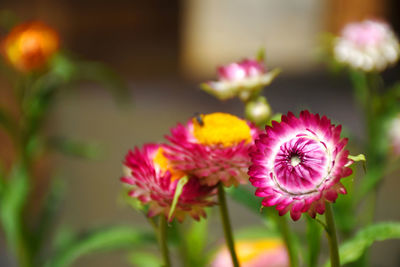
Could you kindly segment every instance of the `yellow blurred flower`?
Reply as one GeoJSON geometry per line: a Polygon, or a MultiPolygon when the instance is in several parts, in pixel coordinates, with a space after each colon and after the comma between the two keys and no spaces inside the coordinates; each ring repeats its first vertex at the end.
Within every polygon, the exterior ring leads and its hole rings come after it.
{"type": "Polygon", "coordinates": [[[59,44],[59,38],[56,31],[42,22],[38,21],[33,21],[20,24],[13,28],[3,41],[2,46],[3,53],[8,61],[18,70],[25,72],[40,68],[45,65],[50,57],[58,50],[59,44]]]}
{"type": "MultiPolygon", "coordinates": [[[[289,260],[287,252],[285,247],[283,243],[280,239],[261,239],[259,240],[241,240],[236,242],[235,247],[239,262],[242,267],[289,267],[289,260]]],[[[228,267],[232,266],[231,258],[227,248],[224,245],[218,252],[211,265],[213,267],[228,267]]]]}

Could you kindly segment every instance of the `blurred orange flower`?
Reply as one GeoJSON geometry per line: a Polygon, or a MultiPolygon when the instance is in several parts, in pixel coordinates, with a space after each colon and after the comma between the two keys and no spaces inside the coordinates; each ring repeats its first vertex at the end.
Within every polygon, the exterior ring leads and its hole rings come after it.
{"type": "Polygon", "coordinates": [[[38,21],[33,21],[20,24],[13,28],[3,41],[2,47],[3,53],[9,62],[18,70],[25,72],[37,69],[45,65],[49,58],[58,50],[59,44],[59,38],[56,31],[42,22],[38,21]]]}
{"type": "MultiPolygon", "coordinates": [[[[279,239],[261,239],[259,240],[240,240],[235,243],[235,247],[240,265],[243,267],[289,267],[289,260],[287,252],[283,242],[279,239]]],[[[217,253],[210,267],[228,267],[233,266],[228,250],[224,245],[217,253]]]]}

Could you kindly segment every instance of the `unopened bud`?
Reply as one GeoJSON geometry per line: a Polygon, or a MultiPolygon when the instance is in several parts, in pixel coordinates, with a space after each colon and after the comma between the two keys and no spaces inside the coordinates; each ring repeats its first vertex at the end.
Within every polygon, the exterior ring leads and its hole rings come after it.
{"type": "Polygon", "coordinates": [[[246,117],[251,121],[258,125],[265,124],[268,119],[270,118],[271,114],[271,108],[266,98],[261,96],[256,99],[256,100],[248,102],[245,109],[246,117]]]}

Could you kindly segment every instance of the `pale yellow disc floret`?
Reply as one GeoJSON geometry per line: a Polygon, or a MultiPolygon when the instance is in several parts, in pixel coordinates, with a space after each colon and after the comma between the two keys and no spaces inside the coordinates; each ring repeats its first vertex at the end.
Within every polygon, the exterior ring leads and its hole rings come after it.
{"type": "Polygon", "coordinates": [[[225,113],[213,113],[206,115],[201,115],[197,118],[193,118],[193,134],[199,143],[206,145],[221,145],[225,147],[235,146],[244,140],[246,144],[252,141],[251,129],[250,128],[246,121],[239,118],[233,115],[225,113]]]}

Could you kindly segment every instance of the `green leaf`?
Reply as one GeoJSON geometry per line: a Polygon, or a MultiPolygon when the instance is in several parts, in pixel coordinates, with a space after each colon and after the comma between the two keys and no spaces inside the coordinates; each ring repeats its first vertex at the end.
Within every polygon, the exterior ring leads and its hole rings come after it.
{"type": "Polygon", "coordinates": [[[366,161],[365,155],[361,154],[360,154],[356,156],[349,155],[348,157],[351,161],[352,160],[356,162],[361,161],[366,161]]]}
{"type": "Polygon", "coordinates": [[[47,194],[44,206],[41,212],[38,224],[36,225],[34,233],[32,239],[32,248],[34,251],[33,255],[37,255],[42,249],[47,237],[48,237],[54,228],[55,220],[56,216],[60,211],[60,205],[63,199],[65,191],[65,184],[64,180],[57,178],[51,180],[51,186],[49,191],[47,194]]]}
{"type": "Polygon", "coordinates": [[[2,196],[2,200],[0,204],[0,214],[1,220],[8,244],[15,254],[26,249],[22,226],[22,213],[29,191],[29,182],[28,175],[25,168],[20,165],[15,165],[5,186],[2,196]]]}
{"type": "Polygon", "coordinates": [[[49,145],[54,149],[66,155],[76,157],[87,159],[98,159],[102,153],[100,146],[94,143],[85,143],[63,137],[53,137],[49,139],[49,145]]]}
{"type": "Polygon", "coordinates": [[[170,223],[173,214],[174,212],[180,196],[182,193],[184,185],[185,186],[189,179],[188,176],[183,176],[178,182],[175,191],[172,203],[168,216],[168,220],[170,223]]]}
{"type": "Polygon", "coordinates": [[[128,259],[131,264],[138,267],[159,267],[163,264],[159,256],[148,252],[144,252],[143,251],[139,252],[134,252],[129,255],[129,259],[128,259]]]}
{"type": "Polygon", "coordinates": [[[51,73],[59,78],[60,81],[65,84],[72,81],[73,78],[76,73],[76,67],[73,61],[64,53],[60,52],[53,56],[50,63],[51,63],[51,73]]]}
{"type": "Polygon", "coordinates": [[[363,167],[365,173],[366,171],[366,166],[365,161],[366,163],[366,159],[365,155],[361,154],[360,154],[356,156],[349,155],[348,158],[353,161],[355,162],[362,161],[363,163],[363,167]]]}
{"type": "MultiPolygon", "coordinates": [[[[361,257],[366,249],[368,249],[374,242],[379,241],[384,241],[390,239],[400,239],[400,223],[396,222],[382,222],[384,223],[379,223],[366,227],[358,232],[353,239],[347,241],[341,245],[339,249],[340,257],[341,264],[347,264],[355,261],[361,257]]],[[[330,262],[326,262],[325,266],[330,266],[330,262]]]]}
{"type": "Polygon", "coordinates": [[[306,235],[308,246],[308,252],[306,260],[309,267],[314,267],[318,266],[318,260],[320,249],[320,243],[322,231],[322,229],[318,222],[308,216],[306,216],[307,222],[307,226],[306,235]]]}
{"type": "MultiPolygon", "coordinates": [[[[23,107],[23,111],[26,115],[27,129],[25,135],[28,139],[29,138],[35,135],[43,124],[46,117],[47,112],[49,108],[53,102],[56,91],[61,85],[59,77],[56,76],[51,73],[47,73],[41,76],[27,85],[28,86],[24,100],[23,107]]],[[[29,142],[30,140],[25,141],[29,142]]]]}
{"type": "Polygon", "coordinates": [[[132,227],[122,226],[118,226],[114,227],[111,227],[89,231],[83,234],[78,237],[71,240],[57,249],[55,253],[46,266],[49,267],[60,267],[69,266],[80,257],[91,253],[130,248],[138,246],[142,247],[144,245],[156,242],[154,235],[142,229],[136,229],[132,227]]]}

